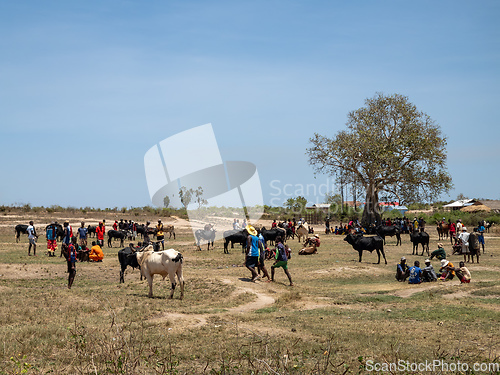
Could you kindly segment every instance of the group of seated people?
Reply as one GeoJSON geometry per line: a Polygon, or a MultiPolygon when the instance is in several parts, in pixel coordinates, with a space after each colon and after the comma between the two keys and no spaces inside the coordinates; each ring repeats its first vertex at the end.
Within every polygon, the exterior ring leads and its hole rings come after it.
{"type": "Polygon", "coordinates": [[[423,282],[433,282],[439,280],[445,281],[452,280],[456,275],[461,283],[470,283],[471,277],[470,271],[468,270],[463,261],[459,262],[459,267],[455,267],[450,261],[446,259],[446,254],[443,248],[441,247],[431,253],[430,259],[425,259],[425,268],[420,268],[420,261],[415,261],[413,266],[409,267],[406,262],[406,258],[402,257],[396,269],[396,279],[401,282],[405,282],[408,279],[409,284],[419,284],[423,282]],[[441,263],[439,273],[436,273],[431,263],[432,257],[436,257],[441,263]]]}
{"type": "Polygon", "coordinates": [[[62,253],[66,258],[68,253],[68,247],[73,246],[76,250],[77,257],[77,261],[82,262],[86,261],[89,262],[102,262],[103,258],[104,258],[104,254],[100,246],[95,242],[97,241],[92,241],[92,246],[90,250],[83,242],[79,246],[77,243],[77,238],[73,237],[70,245],[62,244],[62,253]]]}

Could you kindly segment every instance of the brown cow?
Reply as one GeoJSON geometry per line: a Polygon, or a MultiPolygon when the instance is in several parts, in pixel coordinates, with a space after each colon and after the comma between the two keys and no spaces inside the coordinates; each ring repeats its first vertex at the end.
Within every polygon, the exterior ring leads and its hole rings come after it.
{"type": "Polygon", "coordinates": [[[447,240],[448,239],[450,226],[448,223],[437,222],[437,229],[439,240],[444,239],[445,235],[447,240]]]}

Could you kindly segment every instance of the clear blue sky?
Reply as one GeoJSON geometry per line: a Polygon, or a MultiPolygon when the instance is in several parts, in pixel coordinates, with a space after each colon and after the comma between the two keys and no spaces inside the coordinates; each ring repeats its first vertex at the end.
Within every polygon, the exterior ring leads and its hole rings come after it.
{"type": "MultiPolygon", "coordinates": [[[[308,140],[315,132],[332,137],[345,126],[347,112],[363,106],[364,100],[377,92],[403,94],[438,123],[448,139],[448,167],[456,188],[442,199],[455,198],[460,192],[469,197],[500,199],[499,144],[500,3],[496,1],[354,1],[70,1],[1,1],[0,6],[0,149],[1,165],[0,204],[27,203],[38,205],[113,207],[150,205],[143,164],[144,154],[151,146],[176,133],[211,122],[224,160],[244,160],[257,164],[266,203],[271,203],[277,190],[285,187],[325,183],[327,176],[314,176],[305,156],[308,140]]],[[[308,194],[309,202],[323,201],[320,195],[308,194]]]]}

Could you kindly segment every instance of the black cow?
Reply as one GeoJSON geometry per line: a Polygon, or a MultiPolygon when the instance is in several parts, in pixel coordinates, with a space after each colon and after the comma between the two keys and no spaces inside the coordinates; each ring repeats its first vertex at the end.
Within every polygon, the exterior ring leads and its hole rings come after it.
{"type": "Polygon", "coordinates": [[[234,243],[238,243],[242,245],[242,252],[244,252],[247,239],[248,233],[246,229],[240,230],[235,229],[237,230],[232,229],[234,230],[230,230],[223,232],[224,242],[224,252],[225,254],[229,254],[228,247],[230,241],[231,243],[231,248],[234,248],[234,243]]]}
{"type": "Polygon", "coordinates": [[[378,257],[378,264],[380,264],[380,254],[382,253],[386,265],[387,263],[383,247],[384,243],[382,238],[378,236],[368,237],[363,237],[363,235],[357,235],[349,234],[343,239],[346,241],[352,246],[354,250],[358,251],[359,255],[359,262],[363,261],[362,260],[362,251],[365,250],[372,252],[376,250],[378,257]]]}
{"type": "Polygon", "coordinates": [[[15,232],[16,242],[19,242],[20,236],[22,234],[27,234],[27,231],[28,225],[23,224],[19,224],[14,227],[15,232]]]}
{"type": "Polygon", "coordinates": [[[381,237],[384,241],[384,246],[385,244],[385,237],[388,236],[393,237],[391,236],[396,236],[397,240],[396,246],[401,244],[400,228],[394,225],[390,226],[382,225],[380,225],[375,228],[375,233],[381,237]]]}
{"type": "Polygon", "coordinates": [[[208,244],[207,249],[208,251],[210,247],[211,244],[213,249],[214,247],[214,243],[216,230],[212,228],[210,229],[200,229],[195,231],[195,233],[196,243],[199,250],[201,250],[200,243],[201,240],[206,240],[208,244]]]}
{"type": "Polygon", "coordinates": [[[278,236],[282,237],[283,241],[285,241],[286,234],[286,230],[282,228],[273,228],[269,230],[267,230],[264,226],[260,231],[265,240],[267,244],[273,245],[275,241],[278,236]]]}
{"type": "Polygon", "coordinates": [[[412,232],[414,233],[410,233],[410,240],[413,244],[413,250],[412,255],[418,255],[418,244],[422,244],[422,253],[421,255],[423,256],[426,246],[427,254],[428,256],[429,254],[429,235],[425,232],[412,232]]]}
{"type": "MultiPolygon", "coordinates": [[[[137,261],[136,253],[136,249],[132,249],[130,246],[125,248],[118,251],[118,259],[121,267],[120,272],[120,283],[124,283],[124,273],[127,267],[129,266],[133,268],[141,268],[137,261]]],[[[141,279],[142,281],[142,274],[141,279]]]]}
{"type": "Polygon", "coordinates": [[[127,237],[127,233],[126,231],[122,231],[110,230],[106,233],[108,234],[108,247],[112,247],[112,239],[120,239],[120,246],[124,246],[124,241],[127,237]]]}
{"type": "Polygon", "coordinates": [[[279,222],[277,226],[282,229],[285,230],[286,234],[286,236],[282,239],[285,241],[291,238],[293,239],[295,238],[295,234],[293,230],[291,230],[293,229],[288,227],[287,223],[283,222],[279,222]]]}
{"type": "Polygon", "coordinates": [[[88,237],[94,237],[96,236],[96,228],[98,227],[94,226],[88,225],[87,229],[88,231],[88,237]],[[92,235],[93,233],[93,236],[92,235]]]}

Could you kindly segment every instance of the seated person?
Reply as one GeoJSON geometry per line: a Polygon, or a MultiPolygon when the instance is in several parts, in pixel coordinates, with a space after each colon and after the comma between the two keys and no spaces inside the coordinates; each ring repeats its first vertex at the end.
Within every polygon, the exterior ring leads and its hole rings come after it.
{"type": "Polygon", "coordinates": [[[425,282],[430,282],[437,281],[437,275],[429,259],[425,259],[425,266],[422,271],[422,281],[425,282]]]}
{"type": "Polygon", "coordinates": [[[430,257],[431,261],[435,256],[438,260],[442,260],[447,258],[446,253],[443,247],[443,244],[441,243],[437,243],[438,249],[432,252],[430,257]]]}
{"type": "Polygon", "coordinates": [[[454,268],[457,276],[460,280],[461,283],[470,283],[471,277],[470,271],[465,266],[465,264],[462,260],[459,264],[459,268],[454,268]]]}
{"type": "Polygon", "coordinates": [[[409,268],[407,264],[406,263],[406,258],[402,257],[399,264],[397,265],[396,276],[397,281],[402,282],[406,281],[409,275],[409,268]]]}
{"type": "Polygon", "coordinates": [[[104,256],[103,252],[100,246],[95,243],[97,242],[93,241],[92,243],[92,247],[90,251],[89,258],[90,261],[99,262],[101,262],[104,256]]]}
{"type": "Polygon", "coordinates": [[[82,245],[78,247],[77,252],[77,257],[78,261],[82,262],[87,261],[88,263],[89,259],[89,255],[90,251],[87,246],[83,245],[82,245]]]}
{"type": "Polygon", "coordinates": [[[441,260],[441,265],[440,272],[443,272],[439,275],[440,280],[451,280],[454,278],[455,274],[455,269],[453,264],[449,261],[445,259],[441,260]]]}
{"type": "Polygon", "coordinates": [[[409,276],[408,281],[409,279],[409,284],[419,284],[423,281],[421,280],[422,270],[420,269],[420,265],[419,261],[415,261],[413,267],[410,267],[409,272],[409,276]]]}

